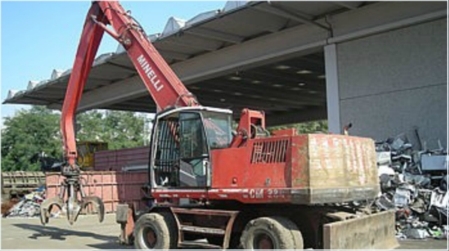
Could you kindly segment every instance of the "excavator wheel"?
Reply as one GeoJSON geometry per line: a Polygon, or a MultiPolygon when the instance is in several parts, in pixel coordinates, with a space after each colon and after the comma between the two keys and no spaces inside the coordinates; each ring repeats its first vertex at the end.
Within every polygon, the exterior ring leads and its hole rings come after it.
{"type": "Polygon", "coordinates": [[[168,212],[156,212],[154,213],[148,213],[141,216],[137,221],[134,230],[134,244],[136,249],[175,249],[177,245],[178,235],[175,221],[172,215],[168,212]]]}
{"type": "Polygon", "coordinates": [[[261,217],[250,221],[246,226],[241,237],[241,244],[243,249],[303,249],[303,239],[301,233],[293,222],[286,218],[282,217],[261,217]]]}

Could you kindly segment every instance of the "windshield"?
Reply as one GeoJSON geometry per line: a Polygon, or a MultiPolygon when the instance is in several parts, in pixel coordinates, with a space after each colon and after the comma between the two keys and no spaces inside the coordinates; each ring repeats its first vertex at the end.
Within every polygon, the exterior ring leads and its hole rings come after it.
{"type": "Polygon", "coordinates": [[[206,111],[202,112],[203,117],[205,129],[209,144],[211,149],[216,149],[225,148],[229,147],[232,139],[231,124],[231,114],[220,113],[214,112],[207,112],[206,111]]]}

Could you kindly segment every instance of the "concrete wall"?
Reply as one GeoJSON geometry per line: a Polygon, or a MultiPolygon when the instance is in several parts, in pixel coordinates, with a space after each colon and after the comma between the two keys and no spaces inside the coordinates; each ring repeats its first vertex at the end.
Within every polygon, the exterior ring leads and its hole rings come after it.
{"type": "Polygon", "coordinates": [[[379,34],[355,40],[337,44],[337,61],[340,108],[340,120],[342,124],[353,123],[350,134],[368,136],[379,140],[395,136],[401,133],[407,133],[408,138],[416,145],[416,139],[413,129],[418,128],[422,140],[426,141],[429,148],[436,148],[438,138],[446,147],[447,128],[447,18],[445,18],[379,34]]]}

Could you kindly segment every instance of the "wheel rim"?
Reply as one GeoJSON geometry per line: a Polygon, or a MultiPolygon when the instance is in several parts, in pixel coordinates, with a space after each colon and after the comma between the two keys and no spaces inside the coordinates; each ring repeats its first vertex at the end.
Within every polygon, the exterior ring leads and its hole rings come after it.
{"type": "Polygon", "coordinates": [[[265,233],[261,233],[257,235],[256,235],[254,239],[254,245],[255,249],[274,249],[274,242],[270,235],[269,235],[265,233]]]}
{"type": "Polygon", "coordinates": [[[148,248],[154,248],[157,242],[157,237],[156,233],[153,228],[149,227],[147,227],[146,229],[145,227],[143,234],[143,238],[145,243],[148,248]]]}

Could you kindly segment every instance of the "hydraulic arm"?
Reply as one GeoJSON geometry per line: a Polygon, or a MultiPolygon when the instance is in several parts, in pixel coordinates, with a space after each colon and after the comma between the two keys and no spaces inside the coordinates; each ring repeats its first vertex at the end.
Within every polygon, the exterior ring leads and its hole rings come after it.
{"type": "Polygon", "coordinates": [[[68,220],[71,224],[75,222],[81,210],[89,204],[95,205],[101,222],[103,220],[104,210],[103,203],[99,197],[85,195],[80,180],[80,169],[76,163],[77,154],[74,124],[77,109],[85,84],[104,32],[108,33],[124,47],[142,80],[157,106],[158,111],[171,107],[194,106],[198,105],[196,98],[189,92],[151,43],[140,24],[131,16],[130,12],[125,11],[117,1],[97,1],[92,3],[86,18],[64,100],[61,118],[61,132],[63,136],[63,140],[66,163],[62,170],[62,175],[66,178],[63,182],[59,196],[44,201],[41,206],[41,220],[43,224],[47,224],[53,205],[61,208],[66,207],[68,220]]]}

